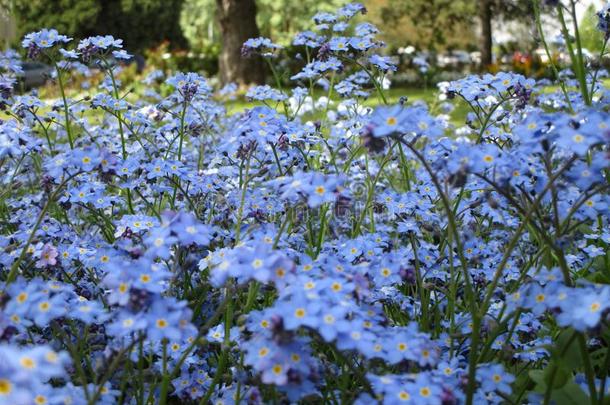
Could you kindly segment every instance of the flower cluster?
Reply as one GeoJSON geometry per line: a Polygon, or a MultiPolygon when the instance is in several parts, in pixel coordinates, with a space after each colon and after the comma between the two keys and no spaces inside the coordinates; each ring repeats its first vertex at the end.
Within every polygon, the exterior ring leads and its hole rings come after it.
{"type": "Polygon", "coordinates": [[[0,371],[0,397],[3,403],[10,404],[34,404],[59,403],[58,399],[69,400],[76,393],[76,389],[71,383],[61,388],[55,388],[50,379],[65,380],[69,378],[66,367],[69,363],[69,355],[65,352],[57,352],[47,345],[41,345],[21,347],[3,344],[0,348],[0,357],[3,361],[0,371]]]}
{"type": "Polygon", "coordinates": [[[241,53],[245,58],[254,54],[259,54],[265,57],[272,57],[276,51],[282,49],[282,46],[274,43],[268,38],[261,37],[257,38],[252,38],[248,40],[243,44],[241,53]]]}
{"type": "Polygon", "coordinates": [[[43,52],[56,46],[70,42],[73,39],[61,34],[55,29],[44,29],[40,31],[27,34],[22,41],[22,47],[27,49],[28,57],[33,59],[43,52]]]}
{"type": "MultiPolygon", "coordinates": [[[[360,4],[351,4],[313,16],[313,30],[297,34],[292,43],[305,53],[300,70],[290,80],[300,86],[287,90],[260,84],[248,90],[249,107],[230,113],[220,101],[233,96],[237,86],[218,87],[197,73],[152,71],[142,78],[144,89],[125,89],[119,67],[109,60],[127,57],[120,40],[107,35],[83,39],[73,51],[60,48],[70,40],[51,29],[27,35],[22,44],[30,57],[46,56],[56,63],[65,103],[12,93],[14,75],[19,73],[19,59],[14,52],[1,53],[0,108],[5,110],[0,126],[0,404],[227,403],[481,404],[573,402],[603,404],[610,395],[607,369],[610,316],[609,92],[597,73],[584,79],[595,97],[584,97],[578,79],[558,91],[514,73],[472,76],[440,85],[440,103],[408,102],[389,103],[383,88],[396,67],[391,56],[380,54],[379,29],[358,19],[367,10],[360,4]],[[63,85],[90,61],[100,62],[105,79],[83,97],[63,85]],[[446,115],[457,102],[471,109],[464,124],[446,115]]],[[[282,48],[265,38],[246,41],[243,53],[280,57],[282,48]]]]}

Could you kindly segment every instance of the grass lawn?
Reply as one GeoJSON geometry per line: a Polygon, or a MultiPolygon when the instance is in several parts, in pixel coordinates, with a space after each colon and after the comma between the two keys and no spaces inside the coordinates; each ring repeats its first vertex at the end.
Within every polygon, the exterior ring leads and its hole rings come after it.
{"type": "MultiPolygon", "coordinates": [[[[433,87],[428,89],[410,88],[394,88],[384,91],[388,104],[393,105],[398,103],[401,97],[407,97],[409,103],[421,100],[425,101],[433,109],[438,103],[438,90],[433,87]]],[[[243,111],[244,109],[263,104],[262,102],[246,100],[245,96],[239,95],[233,100],[227,100],[224,104],[229,114],[233,114],[243,111]]],[[[457,99],[450,102],[455,106],[454,111],[450,114],[451,120],[455,125],[463,125],[469,108],[466,104],[457,99]]],[[[362,105],[374,107],[383,104],[382,100],[377,93],[373,91],[368,99],[366,99],[362,105]]],[[[87,95],[95,94],[95,92],[84,92],[81,90],[67,89],[67,97],[74,99],[82,99],[87,95]]],[[[315,120],[322,119],[324,115],[323,111],[312,114],[309,114],[303,117],[304,120],[315,120]]],[[[141,93],[140,85],[136,85],[135,91],[127,97],[127,101],[141,93]]],[[[101,113],[101,110],[87,110],[86,116],[95,119],[98,112],[101,113]]],[[[5,111],[0,111],[0,119],[6,119],[8,116],[5,111]]],[[[56,99],[52,97],[44,97],[46,91],[42,91],[42,98],[48,101],[56,99]]],[[[334,103],[338,103],[342,100],[335,95],[331,97],[334,103]]],[[[316,97],[326,96],[327,94],[320,91],[315,93],[316,97]]]]}
{"type": "MultiPolygon", "coordinates": [[[[383,91],[389,105],[393,105],[398,103],[401,97],[407,97],[409,103],[422,100],[428,104],[434,113],[439,104],[438,96],[439,94],[438,89],[431,87],[427,89],[398,87],[383,91]]],[[[470,110],[469,106],[459,98],[449,101],[455,108],[450,114],[450,120],[455,126],[460,126],[464,125],[467,114],[470,110]]],[[[239,95],[233,100],[224,101],[224,104],[229,114],[234,114],[248,108],[259,105],[263,105],[263,102],[253,101],[248,101],[243,95],[239,95]]],[[[383,104],[382,100],[375,91],[371,91],[370,97],[363,102],[363,105],[373,107],[383,104]]],[[[67,96],[74,99],[81,99],[88,94],[96,94],[93,92],[84,92],[80,90],[68,89],[67,96]]],[[[324,112],[316,112],[303,117],[304,120],[318,120],[323,118],[324,112]]],[[[142,93],[141,83],[136,82],[134,92],[127,97],[128,100],[142,93]]],[[[548,86],[543,89],[543,93],[550,93],[559,90],[558,86],[548,86]]],[[[99,110],[87,110],[86,116],[95,119],[99,110]]],[[[9,116],[4,111],[0,111],[0,119],[7,119],[9,116]]],[[[320,90],[315,93],[316,98],[328,95],[320,90]]],[[[602,82],[606,88],[610,88],[610,79],[607,79],[602,82]]],[[[331,97],[334,103],[341,102],[340,98],[335,95],[331,97]]],[[[43,95],[47,92],[43,90],[43,95]]]]}
{"type": "MultiPolygon", "coordinates": [[[[425,101],[433,111],[438,106],[439,102],[438,98],[439,92],[437,88],[431,87],[426,89],[398,87],[383,91],[389,105],[393,105],[398,103],[401,97],[407,97],[409,103],[421,100],[425,101]]],[[[448,101],[455,107],[450,116],[450,121],[457,126],[461,126],[465,124],[466,116],[471,110],[467,103],[459,98],[448,101]]],[[[251,102],[246,100],[242,95],[235,100],[228,101],[225,105],[230,115],[246,108],[256,105],[263,105],[259,102],[251,102]]],[[[383,104],[382,100],[376,92],[372,91],[370,97],[364,101],[363,105],[374,107],[383,104]]],[[[559,90],[559,86],[554,85],[542,88],[542,92],[546,94],[555,92],[559,90]]],[[[304,118],[306,119],[320,119],[324,114],[318,113],[304,118]]],[[[605,88],[610,88],[610,79],[606,79],[601,82],[605,88]]],[[[330,98],[335,102],[340,102],[340,98],[335,96],[330,98]]],[[[327,94],[320,92],[316,93],[316,97],[325,96],[327,94]]]]}
{"type": "MultiPolygon", "coordinates": [[[[392,88],[383,92],[389,105],[393,105],[398,103],[401,97],[407,97],[409,103],[422,100],[426,102],[431,108],[438,104],[438,97],[439,93],[436,88],[432,87],[427,89],[415,88],[392,88]]],[[[454,111],[450,114],[451,122],[457,125],[463,125],[465,121],[466,115],[469,111],[469,107],[460,100],[457,99],[450,101],[455,107],[454,111]]],[[[255,102],[247,101],[242,95],[234,100],[227,101],[225,105],[230,115],[243,110],[243,109],[257,105],[263,105],[263,103],[254,101],[255,102]]],[[[384,104],[382,100],[376,92],[372,91],[370,97],[364,101],[363,105],[373,107],[384,104]]],[[[324,113],[320,113],[308,115],[303,119],[321,119],[324,113]]],[[[337,103],[341,101],[340,97],[332,96],[333,102],[337,103]]],[[[316,92],[316,97],[326,96],[326,94],[321,92],[316,92]]]]}

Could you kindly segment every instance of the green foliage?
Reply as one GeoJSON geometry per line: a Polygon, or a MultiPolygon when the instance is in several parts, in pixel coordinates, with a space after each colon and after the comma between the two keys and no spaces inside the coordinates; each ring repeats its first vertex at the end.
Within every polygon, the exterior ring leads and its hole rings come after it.
{"type": "Polygon", "coordinates": [[[19,39],[27,33],[45,28],[55,28],[62,33],[73,36],[83,36],[82,33],[93,31],[95,28],[96,21],[102,7],[100,1],[96,0],[18,0],[14,2],[14,10],[18,23],[19,39]]]}
{"type": "Polygon", "coordinates": [[[311,18],[316,12],[334,12],[339,7],[351,1],[344,0],[329,0],[322,2],[318,0],[257,0],[258,11],[257,16],[257,22],[262,35],[270,37],[275,41],[283,45],[289,45],[293,35],[300,31],[311,29],[314,24],[311,18]]]}
{"type": "MultiPolygon", "coordinates": [[[[292,37],[295,33],[311,28],[313,24],[310,16],[320,11],[333,12],[340,6],[350,2],[346,0],[330,0],[323,2],[316,0],[257,0],[257,22],[261,35],[272,38],[275,42],[288,46],[292,37]]],[[[180,25],[184,35],[192,49],[199,51],[220,40],[220,34],[215,22],[215,13],[216,7],[215,0],[185,0],[180,17],[180,25]]]]}
{"type": "Polygon", "coordinates": [[[466,37],[472,39],[474,35],[471,18],[476,17],[476,2],[465,0],[416,0],[412,1],[388,0],[387,4],[381,7],[379,11],[381,20],[389,26],[409,26],[408,34],[404,37],[402,45],[415,44],[422,49],[436,49],[456,46],[466,37]],[[464,34],[459,36],[455,35],[456,30],[464,34]]]}
{"type": "Polygon", "coordinates": [[[595,54],[599,54],[601,52],[603,44],[603,37],[601,33],[597,28],[597,22],[596,9],[594,5],[589,5],[579,24],[579,28],[582,46],[595,54]]]}
{"type": "MultiPolygon", "coordinates": [[[[491,6],[493,18],[497,20],[517,20],[532,14],[530,0],[386,0],[369,0],[370,3],[379,4],[379,18],[385,24],[384,31],[392,33],[392,28],[398,27],[403,33],[401,46],[409,44],[415,44],[422,49],[434,50],[449,49],[459,47],[468,48],[477,46],[477,29],[480,9],[483,2],[488,2],[491,6]]],[[[394,37],[400,38],[400,35],[393,34],[394,37]]]]}
{"type": "Polygon", "coordinates": [[[170,41],[174,47],[186,45],[179,24],[180,12],[183,0],[99,0],[103,5],[96,27],[101,32],[107,32],[123,39],[130,50],[141,50],[164,41],[170,41]]]}
{"type": "Polygon", "coordinates": [[[81,38],[93,35],[110,34],[124,40],[127,49],[131,51],[138,51],[154,45],[162,41],[167,40],[179,46],[185,43],[179,25],[179,15],[183,0],[16,0],[14,9],[17,20],[20,38],[26,33],[44,28],[56,28],[62,33],[77,38],[81,38]]]}
{"type": "Polygon", "coordinates": [[[183,34],[191,48],[200,51],[209,46],[220,41],[220,34],[215,23],[215,13],[216,7],[215,0],[184,0],[180,16],[180,25],[183,34]]]}

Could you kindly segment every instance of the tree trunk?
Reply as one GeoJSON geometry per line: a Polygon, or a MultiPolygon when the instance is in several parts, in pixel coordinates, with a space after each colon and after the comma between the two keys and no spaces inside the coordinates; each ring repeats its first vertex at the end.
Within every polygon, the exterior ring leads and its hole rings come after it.
{"type": "Polygon", "coordinates": [[[241,56],[241,49],[243,44],[247,39],[261,36],[256,21],[256,7],[255,0],[216,0],[217,8],[217,19],[219,24],[222,40],[222,48],[219,58],[219,67],[221,82],[226,83],[235,82],[241,86],[255,83],[259,84],[264,82],[264,67],[262,59],[257,56],[246,59],[241,56]]]}
{"type": "Polygon", "coordinates": [[[492,33],[492,9],[491,0],[480,0],[479,3],[480,10],[481,36],[480,41],[481,63],[481,70],[485,70],[493,63],[492,48],[493,44],[492,33]]]}

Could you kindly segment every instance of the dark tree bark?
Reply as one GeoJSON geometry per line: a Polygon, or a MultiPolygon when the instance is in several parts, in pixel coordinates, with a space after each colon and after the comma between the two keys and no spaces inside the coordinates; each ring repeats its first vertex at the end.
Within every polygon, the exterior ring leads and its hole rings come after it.
{"type": "Polygon", "coordinates": [[[493,44],[492,31],[492,4],[491,0],[479,0],[479,13],[481,28],[480,50],[481,54],[481,70],[485,70],[493,63],[492,48],[493,44]]]}
{"type": "Polygon", "coordinates": [[[222,39],[222,48],[219,59],[220,78],[223,83],[235,82],[240,85],[257,84],[264,83],[264,67],[262,59],[258,57],[242,58],[241,53],[241,47],[246,40],[261,36],[256,21],[256,7],[255,0],[216,0],[217,6],[217,18],[220,28],[222,39]]]}

